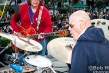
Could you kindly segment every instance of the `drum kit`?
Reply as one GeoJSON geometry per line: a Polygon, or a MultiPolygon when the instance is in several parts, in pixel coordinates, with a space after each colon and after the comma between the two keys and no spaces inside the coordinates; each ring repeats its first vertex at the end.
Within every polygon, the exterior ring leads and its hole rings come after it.
{"type": "MultiPolygon", "coordinates": [[[[73,38],[67,37],[59,37],[61,38],[57,38],[52,40],[48,43],[47,48],[48,52],[55,58],[63,62],[67,63],[71,63],[71,55],[72,49],[74,46],[75,42],[72,41],[74,41],[73,38]],[[59,51],[60,49],[61,51],[61,52],[59,51]]],[[[52,66],[53,68],[52,63],[47,57],[39,55],[26,55],[24,58],[24,66],[21,66],[23,69],[22,73],[51,73],[51,70],[54,73],[56,73],[56,71],[52,68],[52,66]]],[[[27,52],[37,52],[42,50],[42,48],[41,44],[40,44],[37,42],[31,39],[27,38],[19,37],[13,34],[9,34],[1,32],[0,31],[0,36],[4,37],[10,40],[11,40],[11,41],[16,47],[21,49],[27,52]]],[[[16,73],[15,69],[14,71],[10,66],[6,66],[2,68],[0,68],[0,73],[16,73]]]]}
{"type": "MultiPolygon", "coordinates": [[[[28,72],[33,73],[43,73],[45,70],[46,72],[46,69],[50,68],[52,70],[54,71],[52,72],[57,73],[53,70],[52,65],[51,61],[47,58],[43,56],[35,55],[29,55],[30,56],[26,56],[24,59],[24,62],[26,66],[22,67],[23,69],[22,73],[23,72],[24,73],[28,72]],[[41,69],[40,72],[39,71],[39,69],[41,69]],[[32,68],[29,68],[30,67],[32,68]],[[42,69],[42,72],[41,71],[42,69]]],[[[13,34],[9,34],[1,32],[0,31],[0,36],[4,37],[10,40],[11,40],[11,41],[16,47],[28,52],[37,52],[42,50],[42,45],[35,41],[31,39],[20,37],[17,36],[13,34]]],[[[13,73],[16,71],[11,69],[13,68],[9,67],[11,66],[7,66],[5,67],[0,69],[0,73],[4,73],[6,71],[8,73],[12,73],[13,71],[13,73]],[[10,71],[12,72],[9,72],[10,71]]],[[[1,54],[3,52],[2,50],[1,54]]]]}

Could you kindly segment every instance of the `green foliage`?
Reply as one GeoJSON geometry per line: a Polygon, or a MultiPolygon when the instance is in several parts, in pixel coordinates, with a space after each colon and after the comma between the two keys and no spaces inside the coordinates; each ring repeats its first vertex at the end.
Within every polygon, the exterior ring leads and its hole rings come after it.
{"type": "Polygon", "coordinates": [[[49,36],[48,41],[49,42],[54,39],[60,37],[58,36],[49,36]]]}
{"type": "MultiPolygon", "coordinates": [[[[1,47],[6,47],[10,42],[10,40],[6,38],[2,37],[0,37],[0,43],[1,47]]],[[[12,52],[10,53],[14,52],[11,46],[8,50],[10,51],[8,52],[12,52]]]]}
{"type": "Polygon", "coordinates": [[[11,41],[3,37],[0,38],[1,46],[3,47],[7,46],[7,44],[11,43],[9,42],[11,41]]]}
{"type": "Polygon", "coordinates": [[[67,13],[65,12],[69,11],[69,8],[61,7],[60,6],[57,10],[62,13],[67,13]]]}
{"type": "Polygon", "coordinates": [[[95,7],[99,8],[100,9],[105,7],[105,5],[102,0],[96,0],[95,3],[95,7]]]}

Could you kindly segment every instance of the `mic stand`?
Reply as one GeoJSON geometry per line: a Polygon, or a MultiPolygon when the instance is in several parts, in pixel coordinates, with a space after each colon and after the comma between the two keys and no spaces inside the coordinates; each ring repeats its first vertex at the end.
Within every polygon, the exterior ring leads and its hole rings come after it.
{"type": "MultiPolygon", "coordinates": [[[[11,43],[9,43],[0,53],[1,54],[7,49],[10,47],[11,47],[11,43]]],[[[0,64],[4,66],[5,68],[6,65],[1,62],[0,63],[0,64]]]]}

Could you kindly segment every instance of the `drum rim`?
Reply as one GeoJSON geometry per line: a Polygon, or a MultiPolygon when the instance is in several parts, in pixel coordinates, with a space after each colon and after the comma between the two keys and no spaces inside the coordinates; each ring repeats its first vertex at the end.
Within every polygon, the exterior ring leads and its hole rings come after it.
{"type": "MultiPolygon", "coordinates": [[[[39,67],[35,65],[33,65],[31,64],[26,61],[26,58],[30,56],[36,56],[43,57],[43,58],[48,60],[51,64],[50,66],[52,66],[52,62],[47,58],[43,56],[39,55],[29,55],[24,58],[24,63],[28,66],[32,66],[37,68],[39,67]]],[[[49,67],[47,66],[42,67],[44,66],[38,68],[44,68],[49,67]]]]}
{"type": "Polygon", "coordinates": [[[32,65],[24,60],[24,63],[28,66],[36,67],[38,66],[32,65]]]}

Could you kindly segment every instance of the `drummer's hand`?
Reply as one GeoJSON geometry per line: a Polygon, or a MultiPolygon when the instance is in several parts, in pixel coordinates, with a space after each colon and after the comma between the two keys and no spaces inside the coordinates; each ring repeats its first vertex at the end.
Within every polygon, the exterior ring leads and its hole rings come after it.
{"type": "Polygon", "coordinates": [[[42,33],[38,34],[38,39],[43,39],[44,37],[40,34],[44,34],[45,33],[42,33]]]}

